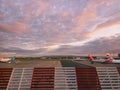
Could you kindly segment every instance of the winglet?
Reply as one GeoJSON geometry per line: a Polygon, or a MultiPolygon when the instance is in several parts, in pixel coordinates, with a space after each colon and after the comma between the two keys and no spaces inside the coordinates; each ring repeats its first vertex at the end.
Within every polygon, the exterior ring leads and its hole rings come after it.
{"type": "Polygon", "coordinates": [[[8,61],[8,63],[12,63],[14,60],[15,62],[16,56],[14,56],[11,58],[12,59],[8,61]]]}
{"type": "Polygon", "coordinates": [[[109,58],[113,59],[112,55],[110,53],[106,53],[106,56],[109,58]]]}
{"type": "Polygon", "coordinates": [[[94,59],[92,55],[90,53],[88,56],[90,61],[93,61],[94,59]]]}
{"type": "Polygon", "coordinates": [[[110,53],[106,53],[106,55],[108,58],[108,60],[106,60],[106,63],[111,63],[113,60],[113,58],[111,54],[110,53]]]}

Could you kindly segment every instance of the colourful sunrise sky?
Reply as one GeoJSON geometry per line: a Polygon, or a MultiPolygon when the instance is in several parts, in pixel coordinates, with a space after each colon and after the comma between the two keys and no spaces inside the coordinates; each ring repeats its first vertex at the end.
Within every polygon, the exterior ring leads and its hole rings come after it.
{"type": "Polygon", "coordinates": [[[120,0],[0,0],[0,55],[3,56],[14,56],[12,55],[21,56],[33,56],[54,55],[79,55],[92,53],[93,54],[105,54],[106,52],[115,53],[119,53],[120,51],[120,0]]]}

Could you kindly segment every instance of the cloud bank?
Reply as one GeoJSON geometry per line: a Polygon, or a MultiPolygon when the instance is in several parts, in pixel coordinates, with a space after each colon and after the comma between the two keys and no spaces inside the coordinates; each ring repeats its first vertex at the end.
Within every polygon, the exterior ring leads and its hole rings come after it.
{"type": "Polygon", "coordinates": [[[119,52],[119,39],[120,29],[119,31],[120,25],[120,8],[119,4],[120,4],[119,0],[108,0],[110,1],[104,0],[8,0],[0,0],[0,48],[1,46],[0,54],[9,52],[8,55],[11,53],[15,54],[19,56],[31,56],[31,55],[35,56],[60,54],[60,55],[64,54],[65,55],[72,54],[77,55],[83,53],[96,53],[115,52],[119,52]],[[116,43],[114,44],[111,43],[116,43]]]}

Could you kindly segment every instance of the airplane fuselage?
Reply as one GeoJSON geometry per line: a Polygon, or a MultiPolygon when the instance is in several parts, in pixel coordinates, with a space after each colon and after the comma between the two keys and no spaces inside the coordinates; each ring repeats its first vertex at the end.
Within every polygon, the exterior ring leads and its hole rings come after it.
{"type": "Polygon", "coordinates": [[[112,63],[117,64],[118,63],[119,65],[120,61],[120,60],[116,60],[114,59],[109,62],[108,61],[107,59],[94,59],[96,60],[92,60],[91,62],[95,62],[102,63],[112,63]]]}
{"type": "Polygon", "coordinates": [[[111,63],[120,63],[120,60],[117,60],[113,59],[111,63]]]}
{"type": "Polygon", "coordinates": [[[0,61],[2,62],[6,62],[12,59],[10,58],[1,58],[0,61]]]}

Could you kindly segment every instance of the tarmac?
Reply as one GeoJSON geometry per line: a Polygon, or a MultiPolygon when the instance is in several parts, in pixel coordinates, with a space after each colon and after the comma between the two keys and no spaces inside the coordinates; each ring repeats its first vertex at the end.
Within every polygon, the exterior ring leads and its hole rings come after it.
{"type": "Polygon", "coordinates": [[[10,63],[0,63],[0,68],[27,68],[42,67],[119,67],[120,65],[120,64],[106,64],[96,63],[92,64],[87,60],[42,60],[36,59],[38,60],[17,60],[13,63],[8,64],[10,63]]]}

